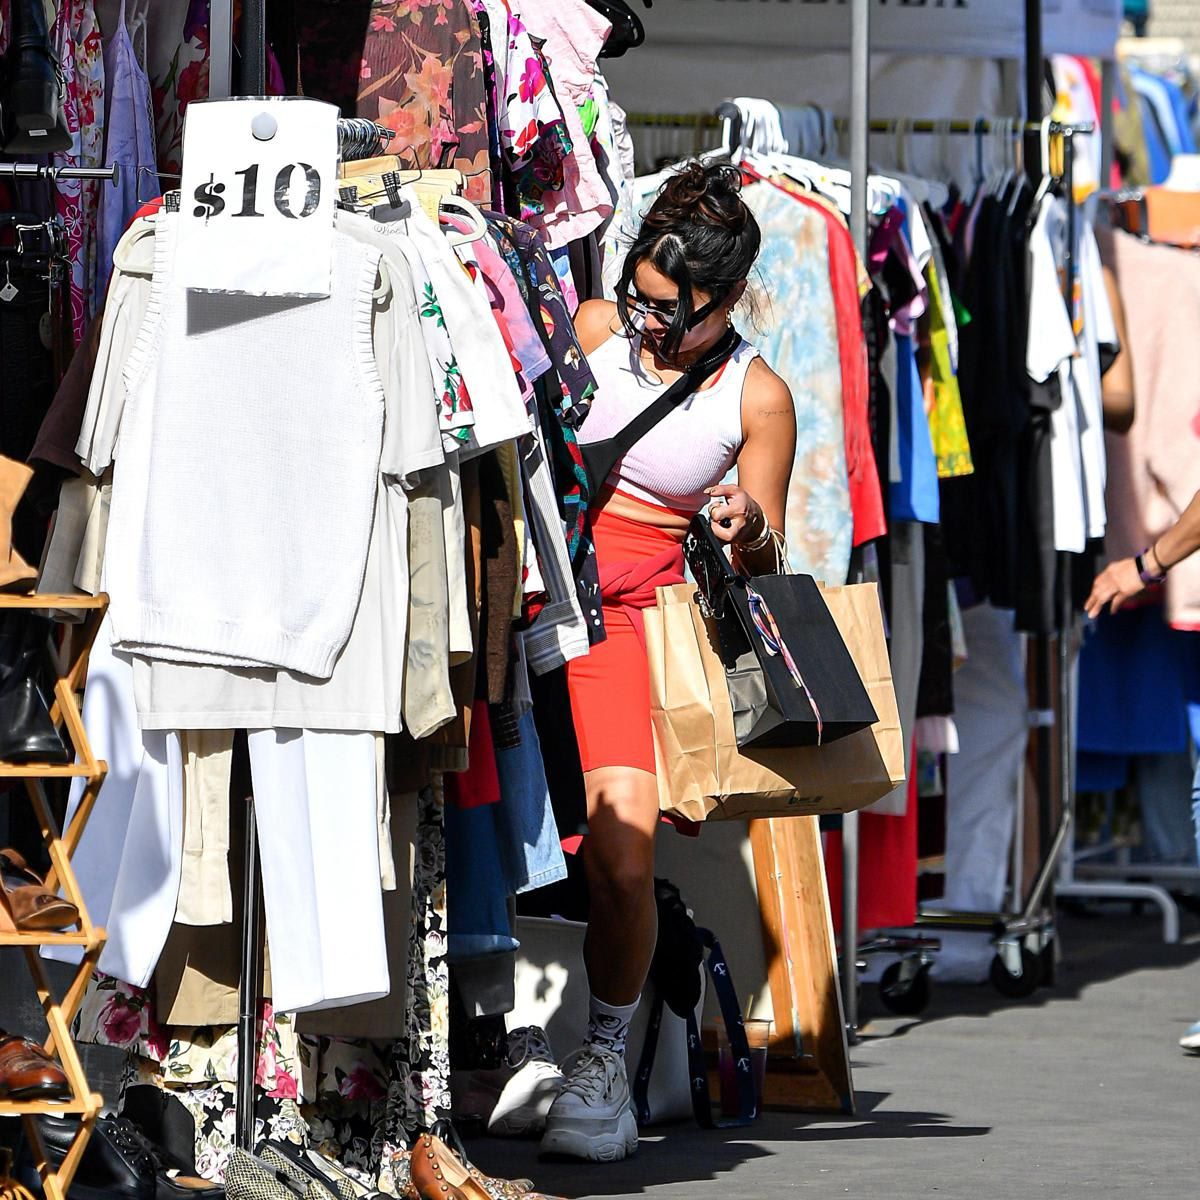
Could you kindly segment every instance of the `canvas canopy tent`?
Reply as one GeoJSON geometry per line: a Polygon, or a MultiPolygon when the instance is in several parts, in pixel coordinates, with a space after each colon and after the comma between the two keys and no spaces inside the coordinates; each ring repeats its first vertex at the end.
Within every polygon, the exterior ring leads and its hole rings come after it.
{"type": "MultiPolygon", "coordinates": [[[[850,39],[850,7],[846,0],[657,0],[652,9],[641,15],[647,31],[647,44],[639,53],[640,64],[658,46],[778,49],[804,53],[846,50],[850,39]]],[[[1025,0],[871,0],[871,49],[883,53],[1022,60],[1025,52],[1025,0]]],[[[1043,40],[1046,53],[1063,52],[1111,58],[1123,15],[1122,0],[1043,0],[1043,40]]]]}
{"type": "MultiPolygon", "coordinates": [[[[716,98],[748,94],[791,105],[818,101],[833,111],[848,116],[850,95],[847,53],[850,47],[851,5],[845,0],[657,0],[649,11],[636,6],[648,33],[646,43],[634,53],[606,62],[605,74],[627,110],[651,112],[712,112],[716,98]]],[[[1025,53],[1025,0],[869,0],[873,112],[875,116],[937,117],[1012,114],[1024,107],[1018,65],[1025,53]]],[[[1112,57],[1122,18],[1122,0],[1043,0],[1043,52],[1112,57]]]]}

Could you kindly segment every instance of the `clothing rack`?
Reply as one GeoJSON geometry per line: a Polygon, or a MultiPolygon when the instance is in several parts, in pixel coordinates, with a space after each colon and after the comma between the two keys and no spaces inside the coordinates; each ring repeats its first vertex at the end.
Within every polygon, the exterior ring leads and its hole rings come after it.
{"type": "MultiPolygon", "coordinates": [[[[1179,941],[1179,917],[1178,904],[1164,885],[1168,883],[1185,884],[1200,881],[1200,867],[1149,864],[1078,862],[1079,857],[1096,858],[1114,849],[1113,843],[1090,848],[1084,856],[1078,856],[1072,843],[1068,842],[1060,864],[1056,886],[1057,894],[1076,899],[1104,899],[1145,901],[1157,905],[1162,914],[1164,943],[1173,945],[1179,941]]],[[[1142,231],[1131,234],[1148,244],[1161,245],[1195,254],[1197,248],[1152,240],[1148,232],[1149,224],[1145,212],[1145,197],[1139,188],[1121,192],[1100,194],[1114,204],[1131,201],[1141,201],[1142,231]]]]}
{"type": "MultiPolygon", "coordinates": [[[[995,935],[1009,977],[1027,984],[1032,976],[1023,970],[1025,940],[1030,937],[1041,953],[1037,980],[1048,979],[1052,971],[1053,906],[1050,895],[1059,856],[1069,834],[1072,806],[1070,771],[1070,680],[1067,654],[1068,632],[1074,619],[1068,594],[1062,600],[1058,695],[1052,696],[1049,638],[1042,636],[1035,643],[1036,706],[1039,712],[1037,762],[1041,864],[1027,898],[1013,906],[1017,912],[988,914],[947,913],[918,917],[918,925],[941,928],[988,929],[995,935]],[[1060,816],[1056,827],[1053,807],[1055,732],[1060,763],[1060,816]]],[[[869,49],[869,6],[856,0],[852,12],[852,68],[858,68],[852,87],[852,118],[835,118],[834,127],[851,133],[851,232],[866,255],[868,232],[866,196],[869,134],[975,136],[982,175],[982,139],[986,136],[1028,140],[1055,137],[1063,139],[1064,184],[1068,197],[1073,193],[1074,136],[1094,133],[1093,123],[1068,123],[1042,118],[1040,16],[1030,19],[1028,56],[1039,67],[1028,75],[1027,118],[980,117],[968,120],[936,120],[921,118],[869,119],[869,74],[864,68],[864,46],[869,49]]],[[[849,813],[842,818],[842,999],[844,1016],[851,1041],[857,1032],[858,813],[849,813]]],[[[643,128],[715,131],[729,125],[727,145],[736,146],[740,139],[740,117],[734,104],[725,101],[714,113],[629,113],[629,125],[643,128]]],[[[1067,296],[1074,285],[1075,206],[1070,204],[1067,296]]],[[[1030,173],[1044,169],[1039,154],[1027,156],[1030,173]]],[[[1060,576],[1067,563],[1060,558],[1060,576]]]]}
{"type": "MultiPolygon", "coordinates": [[[[998,956],[1016,993],[1024,994],[1053,976],[1053,905],[1051,893],[1060,856],[1070,834],[1073,806],[1069,640],[1075,619],[1068,588],[1063,585],[1060,599],[1059,674],[1057,696],[1052,694],[1049,638],[1041,635],[1035,643],[1035,673],[1039,732],[1037,752],[1041,862],[1030,891],[1009,913],[980,914],[946,913],[918,917],[918,924],[940,928],[989,929],[1001,950],[998,956]],[[1055,750],[1060,764],[1059,793],[1060,813],[1056,825],[1053,804],[1055,750]],[[1027,940],[1035,947],[1036,973],[1031,970],[1027,940]]],[[[858,245],[866,246],[867,134],[973,136],[980,140],[980,160],[983,136],[1027,139],[1057,137],[1063,139],[1063,180],[1068,198],[1073,196],[1074,136],[1094,133],[1094,124],[1042,119],[1040,15],[1030,21],[1028,55],[1040,68],[1029,72],[1028,119],[978,117],[972,120],[868,119],[868,78],[861,70],[852,88],[853,119],[837,118],[835,127],[852,133],[852,232],[858,245]]],[[[844,1015],[851,1040],[857,1030],[858,814],[843,816],[842,974],[844,1015]]],[[[703,131],[728,127],[727,146],[739,143],[739,114],[727,101],[714,114],[629,113],[630,126],[703,131]]],[[[1076,214],[1073,200],[1069,206],[1065,291],[1068,303],[1074,303],[1076,214]]],[[[855,0],[853,37],[869,45],[869,11],[855,0]]],[[[1065,581],[1070,559],[1059,555],[1059,577],[1065,581]]],[[[1039,157],[1029,156],[1030,173],[1046,169],[1039,157]]],[[[852,67],[863,57],[852,52],[852,67]]]]}
{"type": "MultiPolygon", "coordinates": [[[[877,134],[904,132],[920,134],[996,134],[1009,132],[1021,136],[1043,132],[1043,124],[1050,134],[1085,134],[1095,132],[1093,123],[1077,123],[1026,121],[980,117],[973,120],[891,119],[872,119],[867,124],[868,131],[877,134]]],[[[626,118],[630,125],[649,128],[720,129],[723,124],[722,116],[705,113],[666,113],[630,112],[626,118]]],[[[852,129],[852,119],[838,117],[833,121],[840,130],[852,129]]]]}
{"type": "Polygon", "coordinates": [[[106,168],[76,167],[57,167],[33,163],[0,163],[0,180],[8,179],[19,180],[46,180],[55,181],[59,179],[102,180],[117,186],[120,181],[120,167],[118,163],[106,168]]]}
{"type": "MultiPolygon", "coordinates": [[[[257,1029],[262,997],[263,973],[263,898],[254,801],[252,793],[246,797],[244,848],[243,913],[237,1032],[238,1072],[236,1091],[235,1146],[252,1152],[255,1146],[256,1108],[257,1029]]],[[[240,89],[243,95],[260,96],[266,93],[267,67],[266,0],[243,0],[239,27],[240,89]]],[[[338,122],[339,145],[344,160],[361,159],[377,154],[395,135],[394,131],[360,118],[341,118],[338,122]]],[[[213,15],[225,22],[219,29],[214,18],[210,31],[210,42],[230,47],[229,59],[233,59],[232,5],[224,2],[214,7],[213,15]]]]}
{"type": "MultiPolygon", "coordinates": [[[[867,124],[871,133],[892,133],[903,132],[921,134],[983,135],[1010,134],[1014,136],[1027,136],[1032,134],[1069,135],[1093,133],[1096,127],[1091,123],[1066,123],[1053,120],[1039,121],[979,117],[973,120],[952,120],[940,121],[925,119],[875,119],[867,124]]],[[[844,128],[846,122],[839,118],[835,123],[844,128]]]]}

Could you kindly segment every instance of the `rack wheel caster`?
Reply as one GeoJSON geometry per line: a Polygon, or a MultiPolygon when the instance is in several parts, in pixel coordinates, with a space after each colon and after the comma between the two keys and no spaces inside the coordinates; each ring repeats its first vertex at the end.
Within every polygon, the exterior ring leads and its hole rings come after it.
{"type": "Polygon", "coordinates": [[[904,1016],[917,1016],[929,1006],[932,994],[932,982],[930,978],[931,963],[909,960],[900,960],[887,967],[880,980],[879,991],[881,1001],[886,1009],[893,1014],[904,1016]]]}
{"type": "Polygon", "coordinates": [[[1012,971],[1004,953],[999,953],[993,958],[989,974],[991,985],[1003,996],[1013,999],[1021,999],[1028,998],[1038,989],[1043,977],[1043,963],[1040,956],[1022,945],[1020,949],[1020,973],[1012,971]]]}

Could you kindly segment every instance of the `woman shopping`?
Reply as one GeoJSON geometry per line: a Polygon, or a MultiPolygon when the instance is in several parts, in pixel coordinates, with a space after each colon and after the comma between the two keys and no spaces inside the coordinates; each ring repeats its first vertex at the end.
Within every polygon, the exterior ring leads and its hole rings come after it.
{"type": "Polygon", "coordinates": [[[708,503],[713,528],[746,574],[778,570],[786,500],[796,441],[795,413],[789,388],[733,329],[733,311],[743,297],[760,245],[759,225],[740,197],[737,170],[691,163],[667,181],[627,255],[615,303],[591,300],[580,307],[575,326],[598,383],[596,399],[580,437],[595,487],[601,485],[593,527],[607,639],[568,668],[571,701],[586,783],[589,829],[582,853],[591,900],[585,952],[591,994],[589,1027],[584,1047],[565,1064],[566,1081],[548,1116],[542,1153],[605,1161],[621,1160],[638,1147],[624,1055],[625,1042],[655,948],[654,839],[659,820],[647,661],[640,610],[655,603],[655,588],[683,582],[682,543],[690,521],[708,503]],[[631,445],[629,425],[685,376],[660,418],[631,445]],[[738,486],[720,483],[736,465],[738,486]]]}

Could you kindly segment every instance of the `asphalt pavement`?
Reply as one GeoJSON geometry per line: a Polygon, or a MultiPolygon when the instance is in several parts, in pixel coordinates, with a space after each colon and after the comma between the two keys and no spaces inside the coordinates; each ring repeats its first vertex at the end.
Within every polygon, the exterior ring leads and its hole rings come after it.
{"type": "Polygon", "coordinates": [[[1063,959],[1056,987],[1025,1001],[1007,1001],[989,988],[939,988],[921,1019],[873,1016],[852,1056],[860,1109],[853,1118],[768,1113],[750,1130],[707,1132],[685,1124],[645,1139],[635,1159],[607,1166],[538,1163],[535,1145],[479,1140],[469,1144],[478,1165],[511,1178],[529,1176],[543,1191],[577,1199],[651,1197],[663,1200],[757,1200],[778,1195],[898,1199],[934,1196],[950,1200],[1018,1200],[1045,1195],[1061,1200],[1144,1197],[1196,1200],[1200,1187],[1200,1057],[1184,1056],[1176,1040],[1200,1014],[1200,920],[1186,917],[1182,945],[1163,946],[1159,919],[1116,909],[1101,916],[1064,917],[1059,926],[1063,959]]]}

